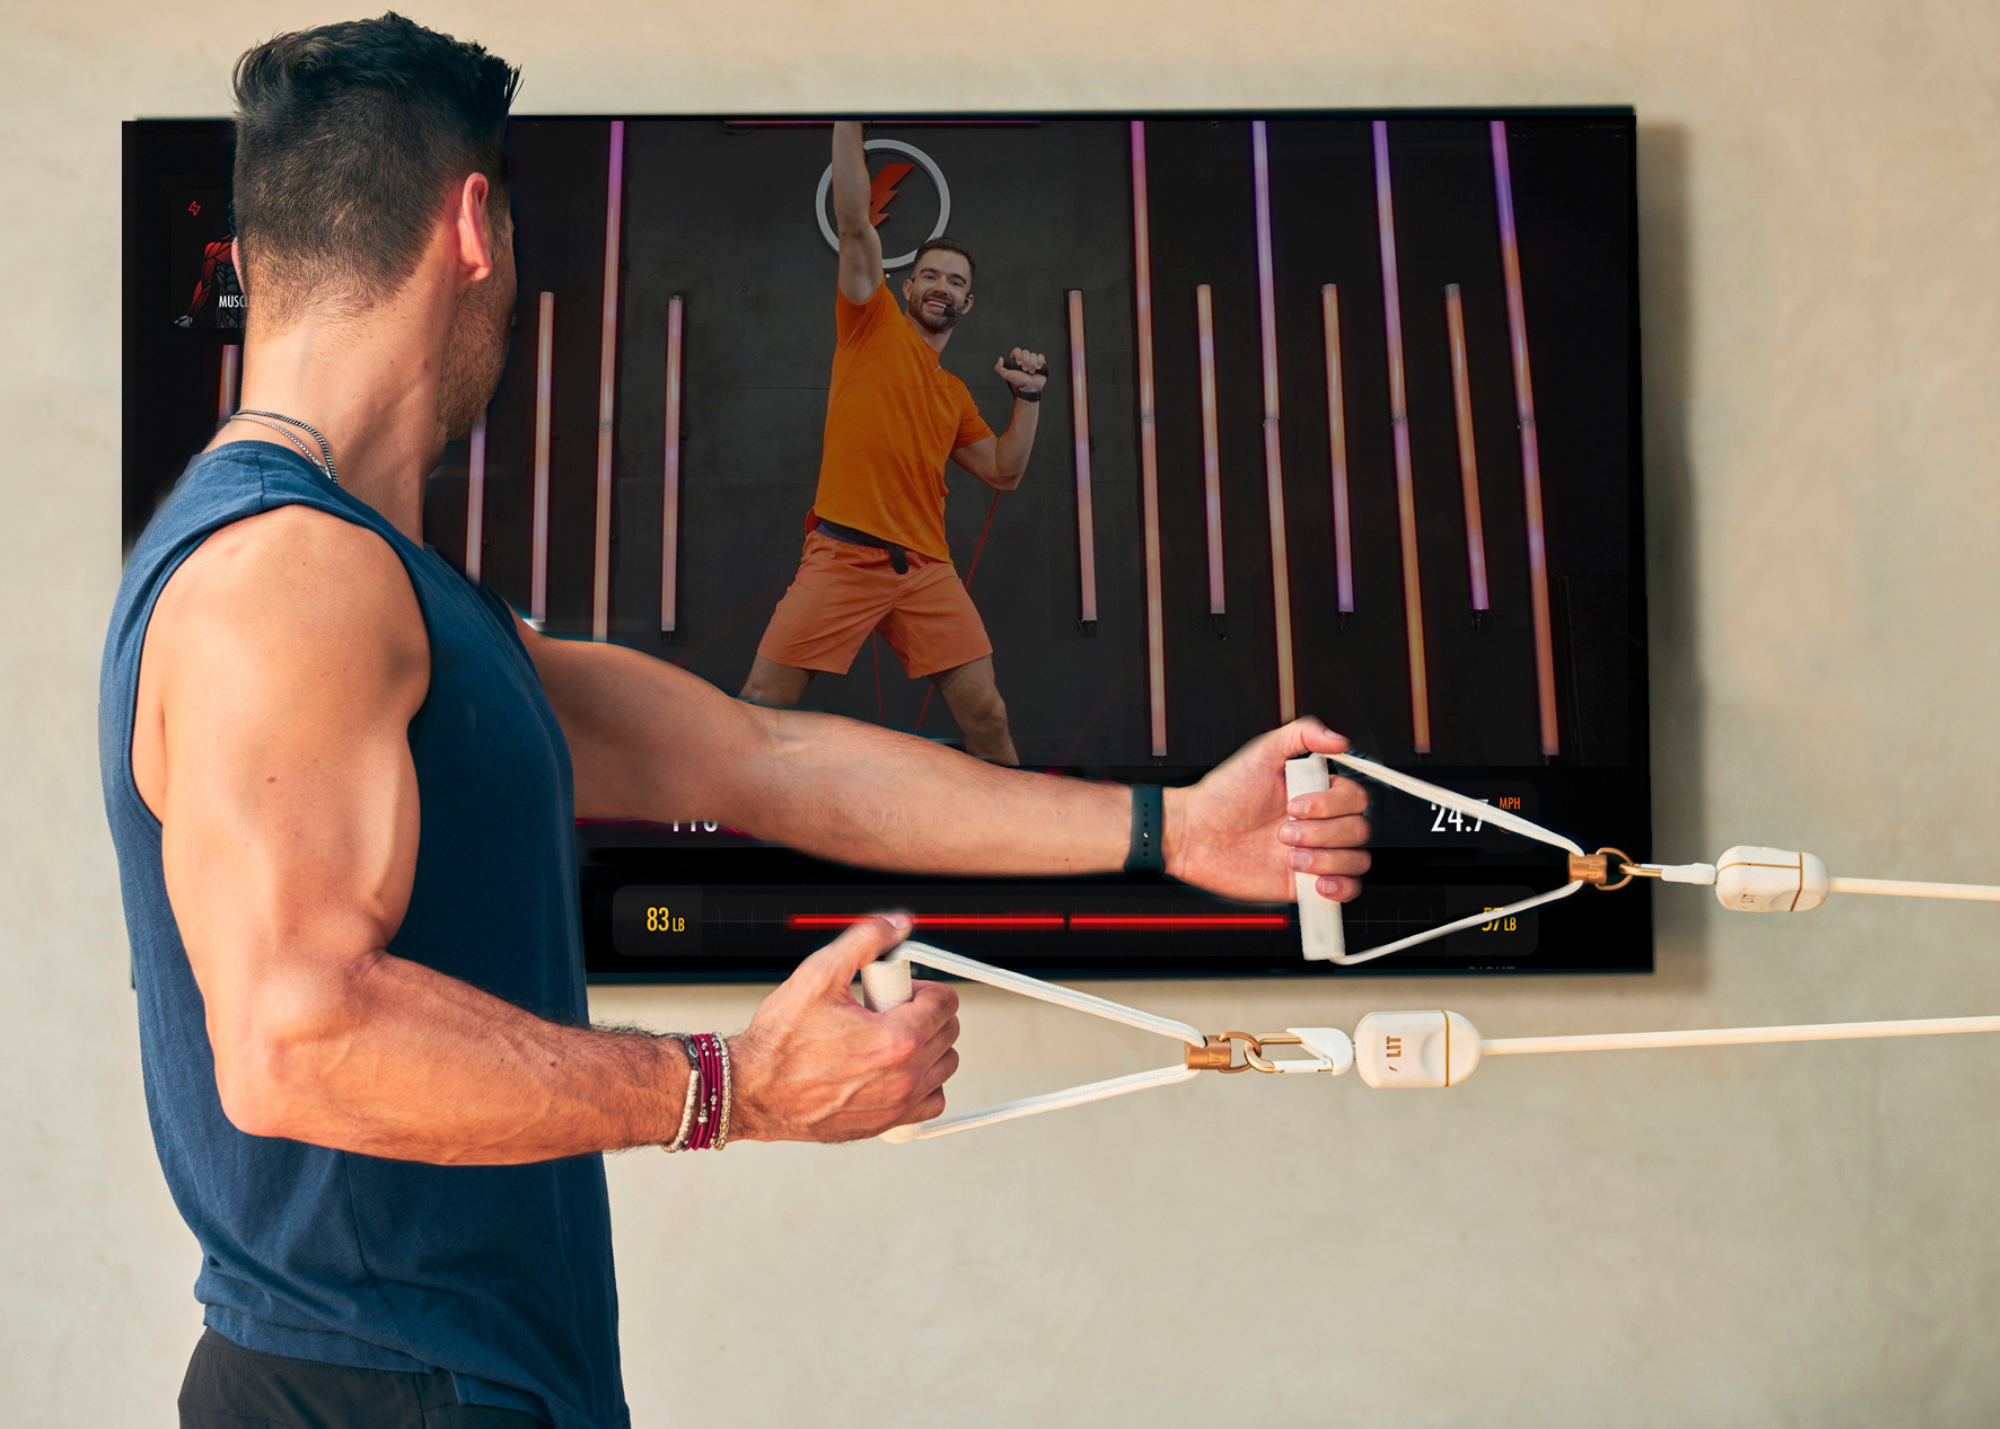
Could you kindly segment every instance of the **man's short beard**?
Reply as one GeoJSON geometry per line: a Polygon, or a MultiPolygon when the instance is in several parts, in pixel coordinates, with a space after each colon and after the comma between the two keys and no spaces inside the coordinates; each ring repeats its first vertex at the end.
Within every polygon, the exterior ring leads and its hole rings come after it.
{"type": "Polygon", "coordinates": [[[948,297],[944,299],[945,312],[934,320],[923,307],[933,295],[927,295],[922,298],[912,300],[907,307],[912,319],[929,330],[939,332],[950,331],[963,314],[963,307],[952,302],[948,297]]]}
{"type": "Polygon", "coordinates": [[[498,388],[510,346],[512,322],[511,303],[490,278],[472,285],[461,295],[449,329],[440,368],[437,404],[440,435],[445,442],[468,438],[498,388]]]}

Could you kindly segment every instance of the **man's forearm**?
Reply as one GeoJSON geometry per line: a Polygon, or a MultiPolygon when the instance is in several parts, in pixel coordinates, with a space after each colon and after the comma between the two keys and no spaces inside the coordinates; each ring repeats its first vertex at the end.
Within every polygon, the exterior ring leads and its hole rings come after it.
{"type": "Polygon", "coordinates": [[[770,733],[759,754],[731,779],[732,823],[760,837],[849,865],[910,873],[994,876],[1060,876],[1122,869],[1130,845],[1131,794],[1126,787],[999,768],[921,739],[835,716],[758,709],[770,733]]]}
{"type": "Polygon", "coordinates": [[[840,233],[845,236],[858,235],[871,228],[869,206],[871,185],[868,173],[863,125],[856,121],[838,121],[834,126],[832,149],[832,204],[835,221],[840,233]]]}
{"type": "Polygon", "coordinates": [[[1018,401],[1014,402],[1009,425],[996,444],[996,458],[1001,477],[1016,486],[1025,474],[1038,427],[1040,404],[1018,401]]]}
{"type": "Polygon", "coordinates": [[[389,1158],[447,1164],[519,1164],[670,1140],[677,1131],[689,1077],[686,1054],[669,1039],[556,1025],[418,963],[381,953],[358,962],[344,973],[304,972],[266,988],[233,1027],[210,1027],[224,1109],[240,1130],[389,1158]]]}

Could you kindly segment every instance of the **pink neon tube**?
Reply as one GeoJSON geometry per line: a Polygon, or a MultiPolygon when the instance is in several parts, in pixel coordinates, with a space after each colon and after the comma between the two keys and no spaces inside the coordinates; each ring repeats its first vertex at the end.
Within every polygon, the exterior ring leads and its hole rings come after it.
{"type": "Polygon", "coordinates": [[[1455,282],[1446,287],[1446,311],[1451,357],[1455,413],[1465,516],[1472,609],[1480,614],[1490,609],[1482,515],[1470,394],[1461,290],[1455,282]]]}
{"type": "Polygon", "coordinates": [[[1160,541],[1148,206],[1144,122],[1134,121],[1130,127],[1133,195],[1142,493],[1146,579],[1149,679],[1152,755],[1157,758],[1167,754],[1161,545],[1160,541]]]}
{"type": "Polygon", "coordinates": [[[487,416],[483,411],[471,433],[469,452],[465,560],[466,575],[475,585],[482,580],[483,533],[487,416]]]}
{"type": "Polygon", "coordinates": [[[1551,757],[1560,752],[1557,716],[1543,502],[1517,238],[1505,122],[1494,120],[1490,128],[1499,216],[1522,457],[1542,752],[1551,757]]]}
{"type": "Polygon", "coordinates": [[[1322,286],[1322,299],[1329,428],[1332,504],[1334,523],[1337,607],[1342,616],[1352,613],[1354,606],[1351,537],[1343,384],[1340,353],[1338,292],[1335,284],[1322,286]]]}
{"type": "Polygon", "coordinates": [[[665,447],[663,479],[661,631],[667,635],[676,631],[681,471],[683,300],[678,294],[669,299],[667,324],[665,447]]]}
{"type": "Polygon", "coordinates": [[[1097,596],[1094,545],[1094,517],[1090,461],[1090,442],[1082,291],[1070,290],[1067,295],[1070,345],[1075,477],[1079,555],[1081,622],[1093,628],[1097,619],[1097,596]]]}
{"type": "Polygon", "coordinates": [[[1219,453],[1219,432],[1211,286],[1203,283],[1196,288],[1197,321],[1203,442],[1203,465],[1205,500],[1210,614],[1215,617],[1225,614],[1225,591],[1219,453]]]}
{"type": "Polygon", "coordinates": [[[550,483],[550,449],[552,405],[553,293],[545,290],[539,294],[535,415],[533,508],[532,513],[530,619],[538,624],[547,620],[547,583],[550,483]]]}
{"type": "Polygon", "coordinates": [[[614,480],[615,390],[617,359],[618,271],[620,250],[625,124],[623,120],[611,121],[608,156],[598,425],[595,540],[594,545],[592,634],[597,641],[608,639],[609,575],[614,480]]]}
{"type": "Polygon", "coordinates": [[[222,347],[217,411],[219,423],[226,422],[232,418],[238,406],[238,392],[240,373],[241,345],[230,344],[222,347]]]}
{"type": "Polygon", "coordinates": [[[1390,377],[1391,414],[1395,461],[1415,753],[1428,754],[1431,746],[1414,492],[1405,390],[1405,373],[1386,123],[1376,120],[1373,124],[1378,219],[1390,377]]]}
{"type": "Polygon", "coordinates": [[[1280,722],[1288,722],[1296,717],[1296,709],[1285,514],[1279,424],[1279,389],[1275,302],[1275,284],[1271,237],[1266,121],[1253,121],[1252,129],[1264,406],[1263,428],[1272,567],[1280,722]]]}

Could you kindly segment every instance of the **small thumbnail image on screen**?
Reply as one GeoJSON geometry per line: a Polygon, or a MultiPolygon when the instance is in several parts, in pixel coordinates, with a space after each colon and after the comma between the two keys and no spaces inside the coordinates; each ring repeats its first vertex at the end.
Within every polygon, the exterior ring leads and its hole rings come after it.
{"type": "Polygon", "coordinates": [[[240,330],[245,324],[244,292],[235,264],[233,227],[228,192],[220,187],[177,190],[170,198],[170,264],[168,321],[177,329],[240,330]]]}

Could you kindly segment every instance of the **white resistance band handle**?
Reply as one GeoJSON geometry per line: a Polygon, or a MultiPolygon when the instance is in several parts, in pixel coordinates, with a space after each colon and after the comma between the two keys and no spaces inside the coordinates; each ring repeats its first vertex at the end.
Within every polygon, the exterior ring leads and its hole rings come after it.
{"type": "MultiPolygon", "coordinates": [[[[1294,875],[1303,953],[1305,960],[1345,961],[1344,933],[1340,905],[1318,893],[1316,875],[1299,871],[1294,875]]],[[[1309,793],[1324,791],[1330,787],[1330,777],[1326,755],[1311,754],[1286,761],[1285,771],[1288,799],[1309,793]]]]}
{"type": "MultiPolygon", "coordinates": [[[[911,964],[900,948],[890,951],[860,970],[863,1004],[872,1012],[884,1012],[910,1001],[913,996],[911,964]]],[[[914,1138],[919,1129],[918,1125],[900,1125],[882,1133],[880,1139],[896,1143],[906,1142],[914,1138]]]]}

